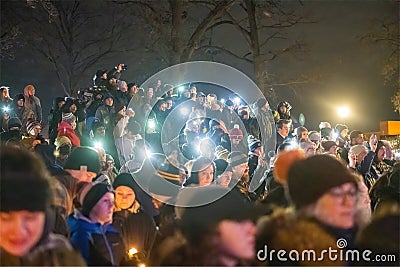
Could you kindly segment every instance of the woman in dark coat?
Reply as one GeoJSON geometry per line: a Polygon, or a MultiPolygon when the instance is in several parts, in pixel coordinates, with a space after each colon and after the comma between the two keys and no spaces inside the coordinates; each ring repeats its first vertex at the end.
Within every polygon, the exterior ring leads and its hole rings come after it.
{"type": "Polygon", "coordinates": [[[136,256],[141,260],[147,261],[152,248],[156,234],[156,226],[154,220],[140,209],[140,204],[136,199],[136,194],[138,187],[131,174],[127,173],[122,173],[116,177],[113,185],[116,193],[115,204],[115,208],[113,218],[113,224],[115,228],[117,228],[123,237],[128,250],[135,249],[137,252],[136,256]]]}

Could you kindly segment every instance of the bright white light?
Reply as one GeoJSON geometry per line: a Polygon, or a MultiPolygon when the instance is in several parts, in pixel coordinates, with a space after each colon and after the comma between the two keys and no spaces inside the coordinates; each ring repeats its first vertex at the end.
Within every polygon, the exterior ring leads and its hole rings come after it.
{"type": "Polygon", "coordinates": [[[182,115],[188,115],[189,111],[187,108],[180,108],[180,113],[181,111],[182,115]]]}
{"type": "Polygon", "coordinates": [[[332,132],[332,136],[333,140],[336,140],[338,136],[338,133],[334,132],[333,134],[332,132]]]}
{"type": "Polygon", "coordinates": [[[178,86],[178,91],[182,92],[186,89],[185,88],[184,86],[180,86],[179,88],[178,86]]]}
{"type": "Polygon", "coordinates": [[[239,97],[235,97],[233,102],[235,103],[233,104],[239,105],[241,101],[239,97]]]}
{"type": "Polygon", "coordinates": [[[155,129],[156,124],[155,123],[154,119],[149,119],[148,121],[148,125],[149,129],[155,129]]]}
{"type": "Polygon", "coordinates": [[[3,107],[3,112],[9,112],[10,108],[8,106],[4,106],[6,107],[3,107]]]}
{"type": "Polygon", "coordinates": [[[129,249],[128,253],[131,257],[132,256],[138,252],[139,251],[135,248],[130,248],[132,249],[129,249]]]}
{"type": "Polygon", "coordinates": [[[350,109],[348,107],[344,106],[340,107],[338,107],[337,111],[339,116],[343,118],[348,117],[350,113],[350,109]]]}
{"type": "Polygon", "coordinates": [[[95,142],[94,144],[94,148],[99,149],[99,148],[103,148],[102,143],[100,142],[95,142]]]}
{"type": "Polygon", "coordinates": [[[297,149],[298,148],[298,144],[296,140],[292,140],[291,142],[290,140],[290,149],[297,149]]]}
{"type": "Polygon", "coordinates": [[[145,153],[146,151],[146,155],[149,159],[151,157],[153,153],[150,149],[146,148],[145,153]]]}
{"type": "Polygon", "coordinates": [[[221,104],[222,103],[225,103],[225,99],[221,98],[223,99],[220,99],[221,104]]]}

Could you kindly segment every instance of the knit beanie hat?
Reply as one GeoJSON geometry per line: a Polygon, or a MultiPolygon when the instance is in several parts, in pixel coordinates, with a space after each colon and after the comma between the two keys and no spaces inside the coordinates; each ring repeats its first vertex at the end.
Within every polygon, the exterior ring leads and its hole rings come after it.
{"type": "Polygon", "coordinates": [[[350,137],[349,135],[350,140],[354,139],[355,138],[359,135],[363,134],[364,133],[358,130],[354,130],[350,132],[350,137]]]}
{"type": "Polygon", "coordinates": [[[228,157],[228,163],[233,167],[237,166],[244,163],[248,163],[248,159],[247,155],[246,155],[241,152],[237,151],[234,151],[230,153],[228,157]]]}
{"type": "Polygon", "coordinates": [[[207,231],[214,229],[219,222],[225,220],[229,220],[240,221],[256,219],[260,215],[261,209],[257,209],[249,202],[244,199],[238,191],[234,190],[230,191],[229,189],[214,185],[202,187],[187,187],[182,189],[179,193],[175,209],[177,215],[181,220],[181,230],[190,243],[195,244],[202,238],[207,231]],[[201,203],[207,203],[205,205],[201,203]]]}
{"type": "Polygon", "coordinates": [[[76,121],[76,118],[74,114],[70,112],[66,113],[63,112],[62,115],[62,121],[65,121],[69,123],[70,124],[72,124],[72,122],[76,121]]]}
{"type": "Polygon", "coordinates": [[[331,137],[332,129],[330,128],[323,128],[323,130],[322,128],[320,132],[321,134],[321,139],[329,139],[330,135],[331,137]]]}
{"type": "Polygon", "coordinates": [[[62,112],[65,113],[70,113],[70,108],[74,103],[74,99],[71,97],[66,97],[65,99],[65,103],[62,108],[62,112]]]}
{"type": "Polygon", "coordinates": [[[222,146],[220,145],[218,145],[215,149],[215,155],[217,159],[221,159],[226,161],[228,159],[229,151],[230,150],[228,150],[222,146]]]}
{"type": "Polygon", "coordinates": [[[8,130],[14,127],[16,127],[21,128],[22,126],[22,124],[20,120],[18,119],[20,118],[14,117],[13,117],[9,119],[8,124],[8,130]]]}
{"type": "Polygon", "coordinates": [[[134,177],[129,173],[120,173],[120,174],[116,176],[113,185],[114,190],[120,186],[126,186],[132,189],[135,193],[138,192],[138,186],[139,186],[134,179],[134,177]]]}
{"type": "Polygon", "coordinates": [[[340,135],[340,134],[344,129],[348,129],[348,127],[346,125],[342,124],[337,124],[335,127],[335,129],[339,135],[340,135]]]}
{"type": "Polygon", "coordinates": [[[64,169],[79,170],[80,170],[81,166],[87,166],[87,171],[92,172],[97,174],[100,171],[101,167],[98,152],[94,149],[90,147],[86,146],[80,146],[82,147],[77,147],[72,151],[67,160],[64,166],[64,169]]]}
{"type": "Polygon", "coordinates": [[[29,211],[44,211],[51,205],[52,199],[52,191],[50,183],[50,176],[43,161],[38,155],[20,147],[14,146],[0,146],[0,210],[5,212],[26,210],[29,211]]]}
{"type": "Polygon", "coordinates": [[[248,141],[248,145],[250,152],[252,152],[258,148],[261,147],[261,142],[256,138],[252,135],[249,135],[248,138],[247,143],[248,141]]]}
{"type": "Polygon", "coordinates": [[[342,185],[346,183],[353,183],[356,185],[357,183],[354,177],[346,167],[346,166],[334,157],[327,155],[316,155],[296,162],[289,168],[288,175],[287,187],[290,198],[296,208],[301,208],[316,202],[319,198],[331,189],[342,185]]]}
{"type": "Polygon", "coordinates": [[[29,133],[37,126],[41,126],[40,122],[36,120],[29,120],[26,125],[27,132],[29,133]]]}
{"type": "Polygon", "coordinates": [[[114,107],[115,113],[117,113],[123,109],[126,105],[122,102],[121,101],[117,101],[114,103],[114,107]]]}
{"type": "Polygon", "coordinates": [[[227,161],[223,159],[217,159],[213,161],[215,162],[214,163],[216,168],[216,175],[218,176],[220,175],[227,170],[229,169],[227,168],[232,169],[228,167],[230,166],[229,165],[227,161]]]}
{"type": "MultiPolygon", "coordinates": [[[[109,98],[113,99],[114,100],[113,94],[112,96],[110,93],[106,93],[108,94],[105,94],[104,99],[104,101],[109,98]]],[[[112,76],[108,77],[110,80],[111,77],[112,76]]]]}
{"type": "Polygon", "coordinates": [[[17,100],[16,101],[20,100],[24,100],[25,102],[25,98],[23,94],[18,94],[13,98],[17,100]]]}
{"type": "Polygon", "coordinates": [[[308,138],[312,141],[320,141],[321,139],[321,138],[320,134],[316,131],[312,131],[310,132],[309,133],[308,138]]]}
{"type": "Polygon", "coordinates": [[[104,183],[98,183],[94,184],[89,184],[85,186],[91,187],[83,198],[82,205],[82,214],[87,217],[89,216],[91,210],[104,195],[109,192],[113,193],[114,192],[112,186],[104,183]]]}
{"type": "Polygon", "coordinates": [[[232,139],[238,139],[242,140],[243,138],[243,133],[240,129],[238,124],[235,124],[233,130],[232,128],[229,132],[229,137],[232,139]]]}
{"type": "Polygon", "coordinates": [[[105,70],[97,70],[96,73],[96,77],[99,78],[105,73],[107,73],[107,71],[105,70]]]}
{"type": "Polygon", "coordinates": [[[60,146],[67,145],[72,146],[72,144],[69,138],[65,136],[61,136],[57,137],[54,143],[56,147],[57,148],[62,147],[60,146]]]}
{"type": "Polygon", "coordinates": [[[103,127],[104,127],[104,124],[97,119],[93,121],[91,127],[91,129],[94,133],[98,128],[103,127]]]}
{"type": "Polygon", "coordinates": [[[263,98],[261,98],[257,100],[256,104],[258,108],[262,108],[267,102],[267,100],[263,98]]]}
{"type": "Polygon", "coordinates": [[[179,173],[179,169],[173,165],[168,163],[162,163],[157,169],[157,175],[176,185],[179,185],[180,178],[179,173]]]}
{"type": "Polygon", "coordinates": [[[329,151],[329,150],[331,147],[336,145],[337,147],[337,143],[334,141],[323,141],[321,144],[321,145],[324,149],[325,151],[329,151]]]}
{"type": "Polygon", "coordinates": [[[299,143],[299,148],[303,150],[305,152],[309,151],[308,150],[313,148],[314,146],[316,149],[316,144],[313,142],[309,140],[304,140],[299,143]]]}
{"type": "Polygon", "coordinates": [[[319,127],[320,130],[326,128],[331,128],[331,124],[328,122],[320,122],[319,127]]]}
{"type": "Polygon", "coordinates": [[[274,179],[278,182],[283,185],[287,183],[288,176],[288,172],[291,166],[296,162],[305,158],[306,157],[305,153],[302,150],[298,149],[294,149],[296,150],[292,150],[284,151],[278,154],[276,159],[274,163],[273,174],[274,179]]]}
{"type": "Polygon", "coordinates": [[[215,119],[211,119],[209,122],[209,128],[211,129],[215,126],[220,126],[220,122],[219,121],[215,119]]]}
{"type": "Polygon", "coordinates": [[[226,107],[227,106],[230,107],[234,105],[233,101],[229,99],[225,102],[226,107]]]}
{"type": "Polygon", "coordinates": [[[130,117],[128,123],[126,127],[126,130],[130,131],[131,133],[135,135],[140,133],[141,131],[141,125],[133,118],[135,117],[130,117]]]}
{"type": "Polygon", "coordinates": [[[5,212],[26,210],[29,211],[45,211],[51,205],[51,193],[50,184],[48,180],[42,177],[27,173],[10,172],[1,175],[0,180],[0,186],[1,190],[0,199],[0,211],[5,212]]]}

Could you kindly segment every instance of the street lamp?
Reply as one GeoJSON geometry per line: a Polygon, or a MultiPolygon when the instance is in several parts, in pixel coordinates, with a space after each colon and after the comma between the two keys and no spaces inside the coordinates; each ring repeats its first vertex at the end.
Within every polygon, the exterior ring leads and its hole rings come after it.
{"type": "Polygon", "coordinates": [[[337,111],[339,116],[342,118],[345,118],[349,116],[350,114],[350,109],[346,106],[340,106],[342,107],[338,107],[337,111]]]}

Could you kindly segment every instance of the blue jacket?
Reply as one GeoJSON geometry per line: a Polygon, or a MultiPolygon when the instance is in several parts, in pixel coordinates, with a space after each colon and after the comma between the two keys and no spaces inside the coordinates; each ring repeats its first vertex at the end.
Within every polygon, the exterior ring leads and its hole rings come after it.
{"type": "Polygon", "coordinates": [[[119,232],[110,224],[101,225],[100,223],[93,223],[87,218],[83,216],[80,212],[76,210],[75,213],[70,215],[67,220],[67,223],[71,233],[70,240],[74,247],[79,250],[88,265],[117,266],[121,265],[126,260],[127,252],[122,238],[119,232]]]}

